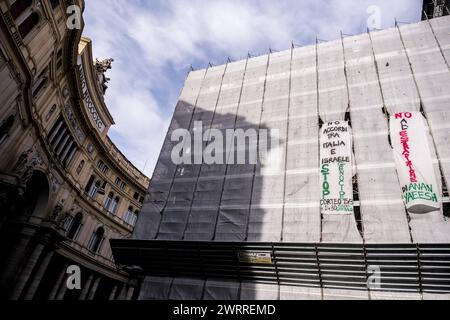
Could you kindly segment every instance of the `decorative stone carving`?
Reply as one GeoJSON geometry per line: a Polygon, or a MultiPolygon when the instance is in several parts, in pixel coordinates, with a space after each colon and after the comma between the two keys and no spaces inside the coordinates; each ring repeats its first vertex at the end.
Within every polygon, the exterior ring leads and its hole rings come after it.
{"type": "Polygon", "coordinates": [[[99,85],[103,92],[104,95],[108,87],[106,84],[111,80],[105,76],[105,73],[112,67],[112,63],[115,59],[110,58],[102,60],[96,59],[95,66],[95,68],[98,80],[99,85]]]}
{"type": "Polygon", "coordinates": [[[38,166],[42,165],[43,161],[39,153],[35,152],[31,149],[29,149],[21,154],[12,171],[20,178],[22,184],[26,184],[31,177],[35,168],[38,166]]]}
{"type": "Polygon", "coordinates": [[[54,174],[50,173],[51,179],[51,188],[53,193],[56,193],[59,189],[62,184],[62,182],[54,174]]]}
{"type": "Polygon", "coordinates": [[[66,85],[63,89],[62,94],[63,92],[63,97],[65,98],[69,96],[69,91],[66,85]]]}
{"type": "Polygon", "coordinates": [[[85,135],[81,129],[75,116],[71,107],[67,104],[66,104],[64,109],[70,124],[73,130],[75,131],[77,136],[81,143],[83,143],[86,137],[85,136],[85,135]]]}
{"type": "Polygon", "coordinates": [[[83,160],[81,160],[78,167],[76,171],[77,175],[79,175],[83,169],[85,164],[85,161],[83,160]]]}
{"type": "Polygon", "coordinates": [[[63,205],[60,203],[58,203],[54,208],[51,215],[50,220],[54,222],[57,222],[59,226],[58,219],[63,209],[63,205]]]}
{"type": "Polygon", "coordinates": [[[60,215],[59,219],[56,221],[59,228],[64,229],[66,232],[65,228],[69,220],[69,219],[74,217],[74,213],[75,209],[73,207],[71,210],[66,212],[62,215],[60,215]]]}

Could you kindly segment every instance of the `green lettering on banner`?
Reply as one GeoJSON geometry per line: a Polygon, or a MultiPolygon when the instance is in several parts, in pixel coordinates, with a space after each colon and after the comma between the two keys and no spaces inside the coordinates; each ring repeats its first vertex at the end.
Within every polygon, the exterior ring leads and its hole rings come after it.
{"type": "Polygon", "coordinates": [[[328,181],[328,177],[330,173],[329,166],[328,164],[323,164],[322,167],[321,173],[322,173],[324,180],[322,187],[322,198],[324,198],[329,195],[330,195],[330,185],[328,181]]]}
{"type": "Polygon", "coordinates": [[[406,204],[408,204],[413,201],[418,200],[432,201],[433,202],[438,203],[438,198],[437,194],[433,190],[433,186],[425,183],[413,183],[406,185],[403,189],[403,198],[406,204]]]}

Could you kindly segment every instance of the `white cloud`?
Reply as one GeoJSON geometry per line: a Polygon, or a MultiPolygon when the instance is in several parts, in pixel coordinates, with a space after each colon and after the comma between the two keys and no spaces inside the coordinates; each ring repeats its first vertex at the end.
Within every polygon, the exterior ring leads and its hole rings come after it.
{"type": "Polygon", "coordinates": [[[337,38],[341,29],[344,33],[359,33],[364,31],[367,17],[366,9],[371,5],[381,6],[382,27],[392,26],[395,15],[400,20],[417,20],[420,16],[420,0],[405,0],[395,1],[379,0],[287,1],[190,0],[159,1],[125,0],[88,0],[86,4],[85,18],[86,22],[85,35],[93,38],[94,56],[99,57],[113,57],[115,61],[108,75],[112,79],[106,96],[107,104],[116,122],[110,133],[112,138],[127,157],[140,169],[148,162],[145,173],[150,176],[154,168],[187,67],[192,63],[196,66],[203,67],[210,61],[217,64],[225,61],[227,56],[236,59],[243,57],[250,51],[255,54],[267,52],[269,47],[279,50],[288,48],[292,39],[299,44],[307,44],[317,37],[329,40],[337,38]]]}

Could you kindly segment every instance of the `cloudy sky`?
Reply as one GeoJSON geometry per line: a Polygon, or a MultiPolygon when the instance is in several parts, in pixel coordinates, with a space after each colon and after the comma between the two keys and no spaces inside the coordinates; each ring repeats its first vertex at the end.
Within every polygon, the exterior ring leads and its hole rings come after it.
{"type": "Polygon", "coordinates": [[[324,40],[338,39],[341,30],[346,34],[358,34],[366,31],[368,21],[378,7],[380,15],[380,27],[384,29],[394,25],[394,19],[404,22],[419,22],[422,0],[238,0],[87,0],[84,16],[86,26],[83,34],[93,40],[94,56],[100,58],[111,57],[115,59],[112,70],[107,73],[111,79],[105,100],[117,124],[109,132],[110,137],[121,150],[138,168],[151,177],[179,94],[190,65],[197,69],[205,68],[209,61],[215,65],[225,63],[228,57],[234,60],[246,57],[248,51],[254,55],[267,53],[269,47],[276,50],[288,49],[292,40],[299,45],[314,44],[316,36],[324,40]]]}

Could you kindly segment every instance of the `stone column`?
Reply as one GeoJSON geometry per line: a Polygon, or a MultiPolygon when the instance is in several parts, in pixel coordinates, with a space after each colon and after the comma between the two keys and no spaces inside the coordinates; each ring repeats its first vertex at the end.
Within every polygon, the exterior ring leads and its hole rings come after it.
{"type": "Polygon", "coordinates": [[[61,287],[60,287],[57,295],[55,299],[56,300],[63,300],[66,292],[67,290],[67,286],[66,282],[67,278],[67,275],[65,275],[63,279],[63,281],[61,287]]]}
{"type": "Polygon", "coordinates": [[[20,237],[21,237],[17,244],[12,248],[11,253],[7,256],[3,262],[5,268],[0,276],[2,287],[6,287],[15,276],[20,266],[22,261],[25,256],[28,245],[30,240],[30,236],[25,234],[21,234],[20,237]]]}
{"type": "Polygon", "coordinates": [[[114,286],[110,294],[109,299],[110,300],[115,300],[115,295],[117,291],[117,285],[114,285],[114,286]]]}
{"type": "Polygon", "coordinates": [[[10,299],[13,300],[18,300],[37,262],[45,246],[44,244],[40,243],[38,243],[32,254],[28,260],[25,267],[23,271],[19,276],[18,282],[17,283],[11,295],[10,299]]]}
{"type": "Polygon", "coordinates": [[[135,288],[131,286],[130,286],[127,293],[126,300],[132,300],[133,295],[135,288]]]}
{"type": "Polygon", "coordinates": [[[51,291],[49,295],[48,300],[54,300],[56,297],[58,293],[58,289],[60,288],[62,283],[64,282],[68,264],[66,263],[63,268],[58,277],[56,282],[51,291]]]}
{"type": "Polygon", "coordinates": [[[124,300],[126,298],[127,288],[126,290],[127,285],[125,282],[122,287],[121,291],[117,299],[118,300],[124,300]]]}
{"type": "Polygon", "coordinates": [[[79,297],[79,300],[85,300],[89,291],[90,286],[94,276],[95,275],[91,274],[88,279],[86,283],[82,289],[82,291],[79,297]]]}
{"type": "Polygon", "coordinates": [[[95,281],[89,293],[87,301],[88,300],[93,300],[95,296],[95,294],[98,288],[99,283],[101,279],[101,278],[102,277],[98,276],[95,281]]]}
{"type": "Polygon", "coordinates": [[[50,251],[45,255],[44,259],[40,265],[38,270],[33,278],[31,283],[25,295],[25,300],[32,300],[46,271],[51,260],[54,254],[54,251],[50,251]]]}

